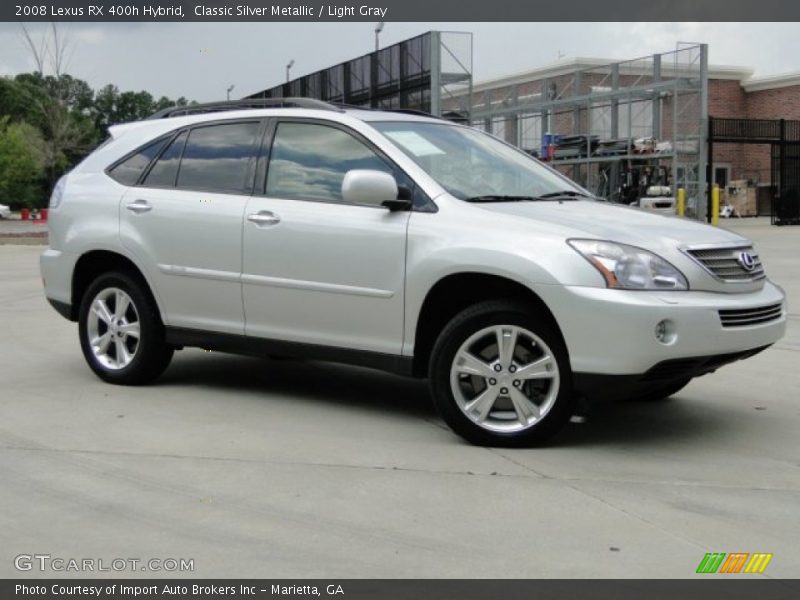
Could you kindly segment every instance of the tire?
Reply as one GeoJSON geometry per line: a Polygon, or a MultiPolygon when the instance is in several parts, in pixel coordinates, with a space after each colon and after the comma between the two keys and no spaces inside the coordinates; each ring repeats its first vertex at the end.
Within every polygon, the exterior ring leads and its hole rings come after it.
{"type": "Polygon", "coordinates": [[[671,396],[677,393],[684,388],[690,383],[691,378],[690,378],[677,381],[646,393],[636,398],[636,400],[648,402],[655,402],[666,399],[671,396]]]}
{"type": "Polygon", "coordinates": [[[161,375],[171,360],[174,350],[165,344],[164,329],[157,307],[147,286],[140,278],[125,272],[110,272],[101,275],[94,280],[84,294],[79,311],[79,335],[81,347],[87,363],[97,376],[106,382],[123,385],[140,385],[150,383],[161,375]],[[138,337],[134,334],[138,330],[138,337]]]}
{"type": "Polygon", "coordinates": [[[549,320],[537,316],[525,305],[507,301],[486,301],[472,306],[459,313],[445,326],[433,347],[429,368],[431,393],[436,407],[444,421],[460,436],[476,445],[495,446],[528,446],[543,442],[562,429],[570,417],[575,403],[567,351],[559,333],[549,320]],[[514,341],[513,351],[500,353],[498,338],[505,339],[505,349],[514,341]]]}

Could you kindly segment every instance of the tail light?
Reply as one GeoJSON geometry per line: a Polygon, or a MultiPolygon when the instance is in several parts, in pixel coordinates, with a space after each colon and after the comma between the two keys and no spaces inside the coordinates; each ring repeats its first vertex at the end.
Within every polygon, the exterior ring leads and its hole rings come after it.
{"type": "Polygon", "coordinates": [[[58,181],[55,186],[51,195],[49,203],[49,209],[56,209],[60,204],[63,198],[66,183],[66,179],[67,175],[63,175],[58,181]]]}

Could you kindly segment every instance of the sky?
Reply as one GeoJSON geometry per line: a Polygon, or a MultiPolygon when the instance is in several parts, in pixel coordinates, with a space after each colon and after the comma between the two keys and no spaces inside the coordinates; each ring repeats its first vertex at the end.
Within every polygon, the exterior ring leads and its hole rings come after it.
{"type": "MultiPolygon", "coordinates": [[[[95,89],[112,82],[122,90],[146,90],[155,96],[184,97],[202,102],[224,99],[228,86],[235,85],[231,98],[241,97],[285,81],[285,64],[294,59],[293,78],[372,51],[374,47],[373,23],[141,23],[65,23],[58,25],[71,43],[67,72],[88,82],[95,89]]],[[[589,57],[627,59],[675,49],[677,42],[708,42],[710,64],[731,65],[753,68],[757,77],[800,71],[800,24],[791,23],[388,23],[380,37],[382,47],[430,30],[471,31],[474,35],[474,59],[473,74],[475,83],[553,63],[560,58],[589,57]]],[[[17,23],[0,23],[0,77],[33,70],[34,64],[17,23]]],[[[34,36],[40,35],[46,24],[29,25],[34,36]]]]}

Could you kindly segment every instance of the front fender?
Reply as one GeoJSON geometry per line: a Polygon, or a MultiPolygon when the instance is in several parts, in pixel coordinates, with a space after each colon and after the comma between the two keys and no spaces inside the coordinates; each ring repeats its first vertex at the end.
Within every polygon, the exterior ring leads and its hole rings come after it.
{"type": "Polygon", "coordinates": [[[545,286],[573,286],[606,287],[601,274],[566,243],[564,235],[550,231],[540,223],[530,219],[520,219],[509,215],[487,210],[460,201],[440,198],[437,202],[440,210],[436,213],[412,213],[408,228],[408,247],[406,259],[405,314],[403,355],[413,355],[417,324],[426,297],[435,284],[451,274],[472,273],[491,275],[504,278],[524,286],[541,298],[545,295],[538,292],[545,286]]]}

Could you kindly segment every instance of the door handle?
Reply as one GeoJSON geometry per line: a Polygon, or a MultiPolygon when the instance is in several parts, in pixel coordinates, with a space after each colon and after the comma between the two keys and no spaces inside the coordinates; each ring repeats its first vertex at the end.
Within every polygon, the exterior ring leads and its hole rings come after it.
{"type": "Polygon", "coordinates": [[[126,209],[134,213],[139,214],[149,212],[153,208],[147,201],[139,199],[126,205],[126,209]]]}
{"type": "Polygon", "coordinates": [[[259,211],[259,212],[250,214],[246,217],[249,221],[254,223],[259,226],[265,226],[274,225],[280,222],[280,217],[269,211],[259,211]]]}

